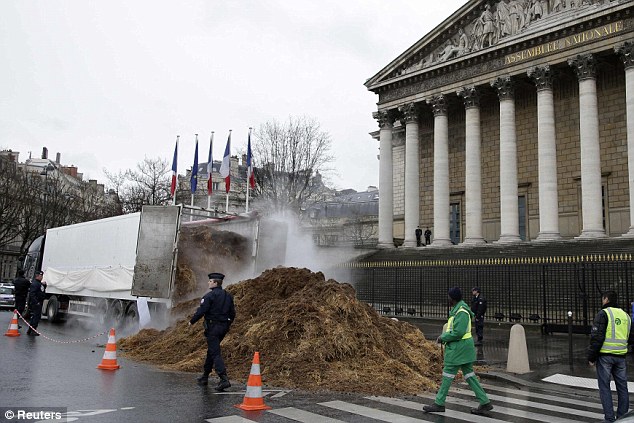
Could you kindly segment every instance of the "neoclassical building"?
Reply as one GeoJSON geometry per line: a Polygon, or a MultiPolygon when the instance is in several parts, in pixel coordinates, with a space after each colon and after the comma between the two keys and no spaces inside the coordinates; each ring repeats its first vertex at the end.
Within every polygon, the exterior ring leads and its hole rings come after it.
{"type": "Polygon", "coordinates": [[[416,247],[415,227],[431,227],[434,246],[491,242],[505,243],[579,238],[586,239],[634,235],[634,0],[507,0],[493,1],[471,0],[366,82],[367,89],[378,94],[378,109],[374,114],[379,124],[380,161],[379,172],[379,246],[392,247],[394,238],[404,238],[404,247],[416,247]]]}

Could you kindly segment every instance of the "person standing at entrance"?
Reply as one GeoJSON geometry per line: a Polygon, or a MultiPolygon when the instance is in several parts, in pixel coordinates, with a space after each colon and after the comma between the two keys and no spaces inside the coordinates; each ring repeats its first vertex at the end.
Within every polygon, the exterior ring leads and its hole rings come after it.
{"type": "Polygon", "coordinates": [[[425,232],[424,231],[425,241],[426,245],[430,245],[431,241],[431,237],[432,233],[428,226],[425,232]]]}
{"type": "Polygon", "coordinates": [[[210,291],[204,295],[197,310],[188,324],[191,326],[204,316],[204,334],[207,340],[207,354],[203,369],[203,375],[197,378],[198,384],[204,386],[208,385],[208,379],[209,375],[214,367],[220,380],[215,389],[220,392],[222,392],[231,386],[227,374],[226,369],[221,352],[220,344],[227,333],[235,318],[236,314],[232,295],[222,289],[222,285],[225,275],[220,273],[210,273],[208,283],[210,291]]]}
{"type": "Polygon", "coordinates": [[[475,345],[478,346],[482,345],[483,338],[484,316],[487,306],[486,299],[481,295],[481,291],[479,287],[472,288],[472,293],[471,310],[475,316],[474,320],[475,326],[475,330],[477,338],[475,345]]]}
{"type": "Polygon", "coordinates": [[[422,236],[422,231],[419,226],[415,231],[415,233],[416,239],[417,247],[420,247],[422,244],[421,238],[422,236]]]}
{"type": "Polygon", "coordinates": [[[629,399],[627,382],[626,357],[629,345],[634,344],[631,329],[631,318],[627,313],[618,307],[618,297],[616,291],[607,291],[602,294],[602,308],[595,317],[591,331],[590,342],[587,352],[587,356],[589,364],[596,367],[599,390],[605,421],[612,422],[626,414],[629,409],[629,399]],[[615,417],[610,384],[611,377],[613,378],[616,386],[618,402],[617,411],[615,417]]]}
{"type": "Polygon", "coordinates": [[[461,370],[465,380],[474,393],[480,404],[477,408],[470,409],[472,414],[484,414],[493,409],[491,402],[478,380],[473,370],[473,363],[476,359],[476,352],[471,332],[471,321],[473,314],[466,303],[462,299],[462,293],[459,287],[453,287],[448,292],[449,300],[452,306],[445,331],[438,337],[437,342],[445,345],[444,358],[444,365],[441,385],[437,393],[434,404],[422,407],[425,412],[444,412],[446,398],[450,387],[459,370],[461,370]]]}

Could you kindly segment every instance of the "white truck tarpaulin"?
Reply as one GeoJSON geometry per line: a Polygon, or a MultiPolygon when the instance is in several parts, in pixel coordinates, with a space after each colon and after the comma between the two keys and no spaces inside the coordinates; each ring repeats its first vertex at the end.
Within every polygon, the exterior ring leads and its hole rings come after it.
{"type": "Polygon", "coordinates": [[[133,268],[118,267],[116,268],[99,268],[69,271],[63,271],[52,268],[47,268],[43,278],[49,286],[63,291],[75,293],[86,289],[96,292],[130,291],[132,285],[133,273],[133,268]]]}

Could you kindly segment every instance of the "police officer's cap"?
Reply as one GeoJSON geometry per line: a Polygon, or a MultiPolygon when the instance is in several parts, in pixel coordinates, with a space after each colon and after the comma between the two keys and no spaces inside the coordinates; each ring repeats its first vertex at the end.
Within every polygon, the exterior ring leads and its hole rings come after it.
{"type": "Polygon", "coordinates": [[[476,286],[477,287],[473,287],[472,290],[473,291],[475,291],[479,293],[481,292],[480,288],[476,286]]]}
{"type": "Polygon", "coordinates": [[[39,271],[35,272],[36,277],[38,275],[42,275],[45,273],[42,271],[39,271]]]}
{"type": "Polygon", "coordinates": [[[210,273],[209,272],[208,277],[210,280],[218,280],[223,281],[225,276],[224,274],[220,273],[210,273]]]}

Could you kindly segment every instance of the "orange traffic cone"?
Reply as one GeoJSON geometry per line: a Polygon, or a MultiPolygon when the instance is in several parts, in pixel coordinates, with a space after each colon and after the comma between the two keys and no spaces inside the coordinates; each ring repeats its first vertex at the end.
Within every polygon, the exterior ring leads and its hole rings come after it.
{"type": "Polygon", "coordinates": [[[236,405],[234,406],[247,411],[266,410],[271,409],[271,407],[265,405],[263,401],[262,390],[262,383],[260,369],[259,352],[255,352],[250,373],[247,384],[246,391],[242,404],[236,405]]]}
{"type": "Polygon", "coordinates": [[[121,367],[117,364],[116,353],[115,328],[111,328],[110,331],[108,341],[101,363],[97,367],[98,369],[109,370],[116,370],[121,367]]]}
{"type": "Polygon", "coordinates": [[[6,333],[4,334],[5,336],[16,337],[21,335],[18,329],[18,321],[17,310],[14,310],[14,314],[11,321],[8,329],[6,333]]]}

